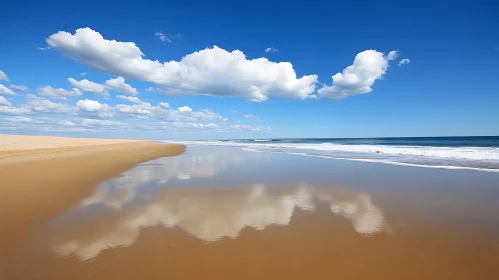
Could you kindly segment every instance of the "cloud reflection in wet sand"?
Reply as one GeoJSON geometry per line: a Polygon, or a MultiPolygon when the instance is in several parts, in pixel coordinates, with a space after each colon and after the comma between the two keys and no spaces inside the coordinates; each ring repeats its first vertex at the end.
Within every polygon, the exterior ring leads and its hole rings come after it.
{"type": "MultiPolygon", "coordinates": [[[[383,231],[385,224],[384,217],[380,209],[373,204],[368,194],[355,192],[340,187],[318,188],[303,184],[293,187],[273,188],[260,183],[241,188],[193,188],[189,187],[167,188],[158,193],[154,202],[136,207],[112,212],[104,217],[98,218],[64,232],[57,239],[54,251],[61,255],[76,255],[83,260],[95,257],[104,249],[131,246],[136,240],[142,227],[163,226],[169,228],[177,227],[203,241],[212,242],[225,238],[237,238],[242,230],[247,227],[262,230],[271,225],[285,226],[289,224],[296,209],[314,212],[319,203],[327,203],[334,214],[342,216],[350,222],[357,233],[364,235],[370,235],[383,231]]],[[[115,197],[111,192],[109,196],[98,202],[108,205],[117,205],[115,197]]]]}
{"type": "Polygon", "coordinates": [[[215,176],[217,173],[231,165],[238,164],[245,161],[257,158],[260,159],[264,156],[256,154],[250,154],[245,157],[240,157],[231,153],[225,153],[222,151],[211,154],[193,155],[185,154],[179,157],[158,159],[138,166],[122,174],[118,177],[104,182],[97,186],[97,190],[92,196],[85,199],[81,202],[81,205],[91,205],[101,203],[112,208],[119,209],[135,197],[136,189],[146,186],[148,184],[155,184],[166,185],[170,179],[185,180],[196,178],[209,178],[215,176]]]}

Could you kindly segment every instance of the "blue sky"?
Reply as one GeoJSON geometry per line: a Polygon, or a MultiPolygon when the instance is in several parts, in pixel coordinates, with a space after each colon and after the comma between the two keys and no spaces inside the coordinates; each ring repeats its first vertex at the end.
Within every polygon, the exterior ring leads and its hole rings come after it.
{"type": "Polygon", "coordinates": [[[411,3],[359,1],[285,2],[252,1],[240,5],[215,1],[184,4],[177,2],[127,2],[87,1],[83,4],[9,1],[2,4],[3,14],[0,21],[0,133],[155,139],[208,139],[231,138],[423,136],[470,135],[499,135],[499,94],[495,82],[499,74],[499,5],[493,1],[415,1],[411,3]],[[411,62],[399,65],[403,59],[411,62]]]}

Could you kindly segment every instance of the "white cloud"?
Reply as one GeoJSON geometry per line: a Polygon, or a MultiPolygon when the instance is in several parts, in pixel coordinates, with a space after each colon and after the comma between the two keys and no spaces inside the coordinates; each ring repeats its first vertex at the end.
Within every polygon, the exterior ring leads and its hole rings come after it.
{"type": "Polygon", "coordinates": [[[86,79],[84,79],[80,81],[78,81],[73,78],[67,78],[68,82],[73,86],[85,92],[89,93],[93,93],[102,96],[107,97],[110,95],[109,94],[106,90],[106,86],[104,85],[93,82],[86,79]]]}
{"type": "Polygon", "coordinates": [[[119,104],[115,106],[118,112],[135,116],[136,117],[141,116],[142,118],[146,117],[148,118],[153,115],[152,111],[150,111],[154,108],[148,103],[144,103],[144,102],[140,104],[130,105],[119,104]]]}
{"type": "Polygon", "coordinates": [[[219,127],[217,125],[213,123],[209,123],[209,124],[204,125],[204,127],[209,128],[214,128],[212,129],[219,127]]]}
{"type": "Polygon", "coordinates": [[[24,108],[20,108],[8,106],[0,106],[0,115],[21,115],[28,114],[32,111],[30,109],[24,108]]]}
{"type": "Polygon", "coordinates": [[[279,50],[272,47],[268,47],[270,48],[266,48],[265,51],[265,52],[269,53],[267,52],[276,52],[279,50]]]}
{"type": "Polygon", "coordinates": [[[90,119],[83,119],[81,123],[82,126],[92,126],[96,125],[103,126],[109,126],[120,125],[124,123],[108,120],[90,119]]]}
{"type": "Polygon", "coordinates": [[[74,97],[78,96],[82,94],[80,90],[78,88],[74,88],[71,90],[67,90],[60,88],[53,88],[50,86],[46,86],[38,89],[38,94],[41,96],[47,97],[53,99],[63,100],[67,100],[68,97],[74,97]]]}
{"type": "Polygon", "coordinates": [[[23,85],[16,85],[12,84],[11,83],[10,88],[14,90],[26,92],[28,89],[28,87],[23,85]]]}
{"type": "Polygon", "coordinates": [[[305,99],[314,93],[318,75],[309,75],[298,78],[292,64],[288,62],[272,62],[264,58],[260,58],[248,60],[242,51],[237,50],[230,52],[215,46],[187,55],[179,61],[162,62],[155,60],[144,59],[144,53],[132,42],[122,42],[104,39],[101,34],[89,28],[77,29],[74,35],[70,33],[61,31],[48,37],[47,43],[60,51],[95,70],[107,73],[155,83],[161,88],[165,94],[185,95],[189,94],[223,96],[236,96],[252,101],[264,101],[273,96],[280,97],[305,99]]]}
{"type": "Polygon", "coordinates": [[[266,127],[260,126],[255,127],[247,125],[242,125],[236,124],[238,125],[230,125],[229,128],[233,130],[250,131],[270,131],[271,129],[270,127],[266,127]]]}
{"type": "Polygon", "coordinates": [[[55,103],[44,98],[42,98],[32,94],[28,94],[26,103],[22,106],[26,109],[37,112],[42,113],[65,114],[72,114],[76,111],[74,107],[65,103],[55,103]]]}
{"type": "Polygon", "coordinates": [[[49,46],[45,47],[38,47],[39,50],[45,51],[51,49],[51,47],[49,46]]]}
{"type": "Polygon", "coordinates": [[[2,84],[0,84],[0,95],[15,95],[15,93],[10,89],[6,87],[2,84]]]}
{"type": "Polygon", "coordinates": [[[194,129],[192,128],[202,129],[206,128],[207,129],[214,129],[218,128],[218,125],[214,123],[202,124],[203,123],[189,122],[164,122],[165,125],[169,125],[177,128],[194,129]]]}
{"type": "Polygon", "coordinates": [[[192,109],[190,107],[184,106],[179,108],[178,107],[178,111],[180,111],[182,113],[188,113],[192,112],[192,109]]]}
{"type": "Polygon", "coordinates": [[[5,97],[1,96],[0,97],[0,106],[12,106],[12,105],[5,97]]]}
{"type": "Polygon", "coordinates": [[[136,96],[138,93],[137,89],[125,83],[125,79],[120,76],[114,79],[110,79],[106,81],[106,85],[111,89],[117,92],[118,92],[134,96],[136,96]]]}
{"type": "Polygon", "coordinates": [[[401,65],[407,64],[411,62],[409,58],[404,58],[398,63],[399,67],[401,65]]]}
{"type": "Polygon", "coordinates": [[[137,97],[132,96],[118,95],[117,98],[129,101],[130,102],[138,104],[142,103],[142,101],[137,97]]]}
{"type": "Polygon", "coordinates": [[[386,59],[390,61],[395,59],[395,57],[396,59],[398,55],[398,51],[390,51],[386,57],[386,59]]]}
{"type": "Polygon", "coordinates": [[[248,119],[253,119],[257,121],[261,120],[260,119],[259,117],[249,114],[244,115],[244,117],[248,119]]]}
{"type": "Polygon", "coordinates": [[[80,76],[84,77],[87,76],[87,72],[82,72],[81,71],[80,76]]]}
{"type": "Polygon", "coordinates": [[[154,35],[160,40],[164,42],[166,41],[171,43],[172,42],[171,39],[168,38],[167,35],[161,32],[157,31],[154,35]]]}
{"type": "Polygon", "coordinates": [[[203,109],[199,111],[192,112],[191,116],[197,119],[204,120],[213,120],[220,117],[218,114],[209,109],[203,109]]]}
{"type": "Polygon", "coordinates": [[[191,122],[175,122],[171,123],[173,126],[181,128],[198,128],[199,126],[199,124],[191,122]]]}
{"type": "Polygon", "coordinates": [[[76,124],[74,122],[66,120],[67,121],[63,121],[62,124],[68,126],[75,126],[76,124]]]}
{"type": "Polygon", "coordinates": [[[26,117],[20,116],[15,116],[17,117],[13,117],[9,119],[9,121],[19,123],[27,123],[32,122],[32,119],[26,117]]]}
{"type": "Polygon", "coordinates": [[[6,73],[1,70],[0,71],[0,80],[9,81],[8,77],[7,77],[6,73]]]}
{"type": "Polygon", "coordinates": [[[158,104],[161,108],[167,109],[171,108],[170,107],[169,103],[163,102],[162,102],[158,104]]]}
{"type": "Polygon", "coordinates": [[[374,50],[367,50],[360,53],[356,56],[353,64],[344,69],[342,73],[338,73],[332,76],[333,82],[332,86],[325,85],[324,87],[318,90],[320,96],[333,99],[340,99],[359,94],[368,93],[372,91],[372,87],[376,80],[380,79],[385,73],[388,67],[389,60],[391,60],[396,57],[396,51],[392,51],[386,56],[381,52],[374,50]]]}
{"type": "Polygon", "coordinates": [[[98,111],[107,106],[106,104],[102,104],[97,101],[86,99],[84,100],[79,100],[76,104],[77,107],[81,109],[89,112],[93,112],[98,111]]]}

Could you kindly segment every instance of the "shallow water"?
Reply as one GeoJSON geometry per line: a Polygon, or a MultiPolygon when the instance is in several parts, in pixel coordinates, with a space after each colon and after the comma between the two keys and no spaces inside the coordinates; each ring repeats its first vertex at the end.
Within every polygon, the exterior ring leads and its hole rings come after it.
{"type": "Polygon", "coordinates": [[[189,146],[185,154],[177,157],[159,159],[139,165],[133,169],[96,186],[94,193],[64,213],[46,222],[28,241],[21,245],[0,265],[2,279],[285,279],[499,279],[499,203],[499,174],[460,170],[443,170],[345,161],[285,154],[245,151],[237,147],[189,146]]]}
{"type": "Polygon", "coordinates": [[[445,169],[456,169],[475,170],[487,172],[499,172],[499,136],[477,136],[475,137],[420,137],[398,138],[311,138],[289,139],[253,139],[231,140],[183,141],[177,141],[177,143],[192,145],[206,145],[242,147],[249,151],[257,151],[281,153],[354,161],[379,163],[395,165],[412,166],[445,169]]]}

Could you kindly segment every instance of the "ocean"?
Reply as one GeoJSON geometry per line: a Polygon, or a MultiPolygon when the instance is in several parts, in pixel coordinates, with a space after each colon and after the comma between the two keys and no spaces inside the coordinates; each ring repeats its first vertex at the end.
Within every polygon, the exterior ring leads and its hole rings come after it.
{"type": "Polygon", "coordinates": [[[191,145],[205,145],[238,146],[245,150],[255,152],[263,152],[286,153],[307,156],[346,160],[383,163],[388,164],[414,166],[433,168],[460,169],[467,169],[494,172],[499,172],[499,136],[467,136],[465,137],[408,137],[386,138],[313,138],[291,139],[247,139],[225,140],[179,141],[166,141],[191,145]]]}

